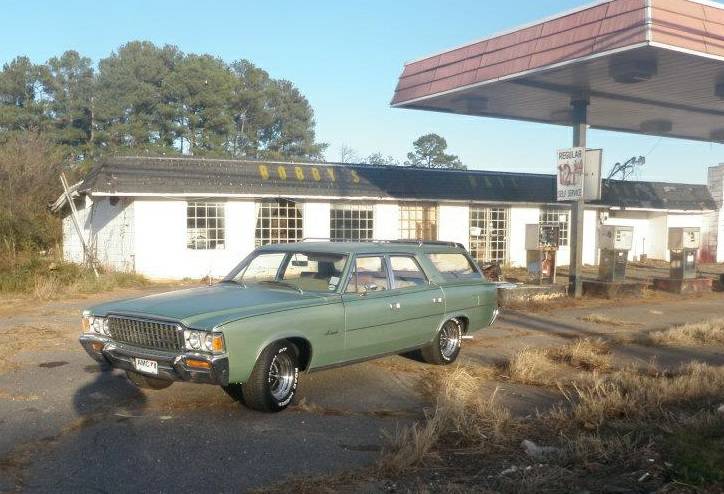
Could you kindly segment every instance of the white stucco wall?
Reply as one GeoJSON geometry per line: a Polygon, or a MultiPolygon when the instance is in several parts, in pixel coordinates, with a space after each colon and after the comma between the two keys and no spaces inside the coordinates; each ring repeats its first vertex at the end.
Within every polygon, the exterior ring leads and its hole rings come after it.
{"type": "Polygon", "coordinates": [[[449,203],[441,203],[438,208],[438,240],[456,242],[464,245],[467,250],[469,247],[469,206],[449,203]]]}
{"type": "Polygon", "coordinates": [[[374,223],[373,227],[374,231],[373,238],[380,240],[395,240],[400,238],[400,209],[398,203],[383,202],[385,203],[378,203],[374,205],[374,223]]]}
{"type": "MultiPolygon", "coordinates": [[[[78,207],[78,221],[81,228],[83,237],[96,260],[103,266],[113,270],[130,272],[134,270],[134,201],[129,198],[116,198],[98,197],[93,199],[86,197],[78,207]]],[[[84,261],[84,256],[82,243],[75,226],[69,209],[63,220],[63,252],[65,261],[80,263],[84,261]]]]}
{"type": "Polygon", "coordinates": [[[526,262],[525,237],[527,224],[539,224],[540,208],[534,207],[513,207],[510,209],[509,224],[509,230],[508,253],[509,264],[516,267],[526,267],[526,262]]]}
{"type": "Polygon", "coordinates": [[[220,277],[227,273],[254,248],[254,235],[256,218],[254,201],[226,201],[225,206],[225,245],[223,249],[200,250],[187,248],[186,201],[174,200],[137,200],[135,206],[136,230],[136,271],[152,278],[163,279],[200,278],[207,276],[220,277]]]}
{"type": "MultiPolygon", "coordinates": [[[[68,262],[81,263],[84,261],[84,253],[81,239],[74,224],[70,209],[66,208],[62,221],[63,237],[63,259],[68,262]]],[[[76,206],[78,215],[78,222],[82,232],[83,238],[88,243],[90,239],[90,233],[85,227],[90,209],[91,202],[89,198],[86,200],[77,202],[76,206]]]]}
{"type": "Polygon", "coordinates": [[[330,212],[331,206],[329,202],[306,202],[302,204],[303,224],[303,238],[312,238],[325,239],[330,238],[330,212]]]}
{"type": "Polygon", "coordinates": [[[629,252],[629,260],[639,259],[642,254],[648,254],[652,245],[653,245],[649,229],[650,224],[649,219],[649,213],[641,211],[611,211],[608,220],[604,223],[609,225],[628,226],[633,227],[634,231],[632,248],[629,252]]]}
{"type": "MultiPolygon", "coordinates": [[[[599,261],[597,232],[598,232],[600,210],[596,209],[588,209],[584,211],[584,229],[583,250],[582,261],[584,265],[598,265],[599,261]]],[[[566,262],[570,262],[569,258],[566,262]]]]}

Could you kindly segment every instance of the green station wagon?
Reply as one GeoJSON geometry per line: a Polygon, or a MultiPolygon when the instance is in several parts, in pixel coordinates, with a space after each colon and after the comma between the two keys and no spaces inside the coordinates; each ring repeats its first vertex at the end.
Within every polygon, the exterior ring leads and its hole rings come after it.
{"type": "Polygon", "coordinates": [[[449,364],[457,359],[463,339],[495,322],[498,312],[496,289],[484,277],[462,245],[444,242],[391,241],[387,242],[314,242],[264,246],[254,251],[217,284],[99,305],[83,312],[81,344],[94,359],[125,371],[131,381],[142,388],[161,389],[178,380],[221,385],[227,393],[254,409],[264,411],[282,411],[295,396],[299,371],[314,371],[398,353],[417,352],[418,356],[431,364],[449,364]]]}

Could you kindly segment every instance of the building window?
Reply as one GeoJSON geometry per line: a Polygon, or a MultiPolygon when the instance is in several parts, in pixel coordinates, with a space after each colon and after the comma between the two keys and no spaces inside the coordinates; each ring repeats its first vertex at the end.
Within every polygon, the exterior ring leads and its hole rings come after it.
{"type": "Polygon", "coordinates": [[[225,246],[224,213],[224,203],[214,202],[198,202],[187,202],[187,248],[200,250],[211,249],[223,249],[225,246]]]}
{"type": "Polygon", "coordinates": [[[568,211],[555,209],[544,209],[540,210],[539,223],[542,226],[551,226],[560,227],[559,247],[565,247],[569,245],[569,217],[570,215],[568,211]]]}
{"type": "Polygon", "coordinates": [[[401,220],[400,227],[400,239],[426,240],[437,240],[437,208],[435,204],[415,203],[405,203],[400,206],[400,216],[401,220]]]}
{"type": "Polygon", "coordinates": [[[301,208],[293,201],[282,199],[276,200],[266,200],[259,203],[258,207],[255,240],[256,247],[269,244],[286,243],[297,242],[303,240],[303,221],[301,208]]]}
{"type": "Polygon", "coordinates": [[[374,215],[372,206],[363,204],[333,204],[330,211],[330,236],[331,240],[369,240],[373,239],[373,227],[374,215]]]}
{"type": "Polygon", "coordinates": [[[470,207],[470,249],[473,257],[478,263],[491,262],[503,263],[507,262],[508,242],[509,210],[505,208],[488,208],[470,207]]]}

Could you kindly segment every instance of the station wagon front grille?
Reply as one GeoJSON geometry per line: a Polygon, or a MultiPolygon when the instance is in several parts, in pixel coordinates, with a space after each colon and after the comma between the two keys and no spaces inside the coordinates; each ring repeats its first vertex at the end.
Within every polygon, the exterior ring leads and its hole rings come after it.
{"type": "Polygon", "coordinates": [[[117,341],[141,347],[159,350],[176,352],[184,349],[183,333],[177,324],[165,322],[114,316],[108,317],[108,326],[111,338],[117,341]]]}

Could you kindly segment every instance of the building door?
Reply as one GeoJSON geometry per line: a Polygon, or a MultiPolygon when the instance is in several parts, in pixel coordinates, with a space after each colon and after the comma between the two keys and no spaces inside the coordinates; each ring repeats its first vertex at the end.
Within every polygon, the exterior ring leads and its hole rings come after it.
{"type": "Polygon", "coordinates": [[[478,263],[495,262],[503,264],[507,262],[508,258],[509,214],[509,210],[505,208],[470,207],[470,253],[478,263]]]}

